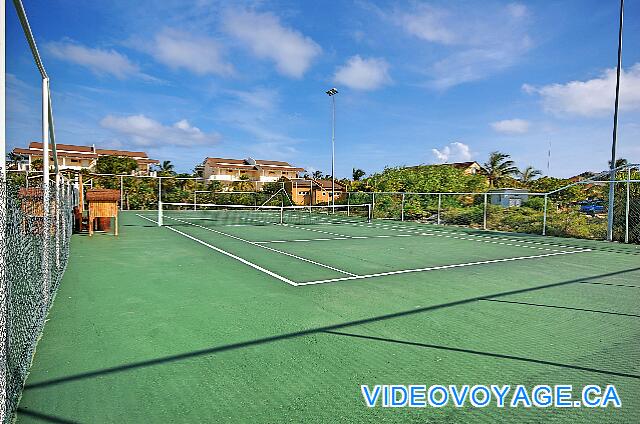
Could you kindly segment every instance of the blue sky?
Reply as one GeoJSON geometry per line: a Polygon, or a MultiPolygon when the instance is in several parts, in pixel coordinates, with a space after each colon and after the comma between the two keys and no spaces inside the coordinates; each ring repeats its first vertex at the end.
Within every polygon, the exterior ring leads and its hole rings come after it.
{"type": "MultiPolygon", "coordinates": [[[[51,81],[58,142],[147,151],[153,158],[172,161],[180,171],[190,171],[207,156],[285,160],[309,170],[330,171],[331,103],[324,90],[337,86],[336,175],[349,177],[354,166],[373,173],[389,166],[468,160],[483,162],[492,149],[510,153],[520,167],[532,165],[546,172],[548,144],[552,143],[551,175],[564,176],[606,168],[610,150],[617,41],[617,5],[615,1],[444,1],[228,2],[192,0],[78,2],[69,0],[23,1],[51,81]]],[[[7,1],[7,147],[25,146],[29,140],[39,140],[39,79],[11,3],[7,1]]],[[[618,156],[640,163],[640,1],[627,1],[618,156]]]]}

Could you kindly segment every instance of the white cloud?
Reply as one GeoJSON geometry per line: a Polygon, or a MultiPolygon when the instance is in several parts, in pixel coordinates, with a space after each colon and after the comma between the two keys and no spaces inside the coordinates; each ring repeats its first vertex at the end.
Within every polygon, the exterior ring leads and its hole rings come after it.
{"type": "Polygon", "coordinates": [[[452,44],[458,41],[458,36],[453,27],[447,24],[447,20],[451,14],[446,10],[437,8],[427,5],[420,5],[417,11],[400,14],[397,19],[408,33],[427,41],[445,44],[452,44]]]}
{"type": "Polygon", "coordinates": [[[471,160],[472,154],[469,146],[463,143],[459,142],[453,142],[440,149],[432,149],[432,152],[437,162],[444,163],[467,161],[471,160]]]}
{"type": "Polygon", "coordinates": [[[107,50],[87,47],[71,41],[49,42],[45,46],[46,51],[55,58],[80,65],[87,68],[96,74],[101,75],[112,75],[119,79],[123,79],[133,76],[143,76],[138,66],[130,61],[126,56],[112,49],[107,50]]]}
{"type": "Polygon", "coordinates": [[[232,65],[224,60],[222,49],[218,42],[211,38],[203,36],[197,36],[175,29],[167,28],[155,34],[153,47],[145,50],[150,54],[159,62],[175,69],[179,68],[183,68],[200,75],[211,74],[224,75],[232,75],[234,70],[232,65]]]}
{"type": "Polygon", "coordinates": [[[397,11],[392,15],[392,21],[403,28],[405,32],[426,42],[447,46],[447,52],[445,56],[435,61],[427,72],[431,78],[428,85],[438,89],[445,89],[463,83],[479,80],[502,71],[516,64],[525,53],[531,48],[533,43],[527,33],[529,11],[526,6],[516,3],[497,6],[483,6],[479,9],[450,5],[445,8],[421,4],[409,10],[397,11]]]}
{"type": "Polygon", "coordinates": [[[226,32],[250,48],[257,57],[274,61],[278,72],[284,75],[300,79],[309,68],[314,58],[320,54],[322,48],[310,38],[295,30],[282,25],[278,17],[270,13],[258,13],[246,11],[228,11],[224,18],[224,28],[226,32]]]}
{"type": "MultiPolygon", "coordinates": [[[[616,69],[606,69],[600,77],[584,81],[573,81],[563,84],[550,84],[538,88],[528,84],[522,86],[523,91],[529,94],[537,94],[541,96],[544,109],[556,115],[600,116],[611,114],[614,106],[615,96],[616,69]]],[[[620,88],[620,110],[640,110],[640,62],[636,64],[626,70],[622,70],[620,88]]]]}
{"type": "Polygon", "coordinates": [[[512,17],[517,18],[521,18],[527,15],[528,13],[528,9],[525,4],[517,3],[512,3],[507,5],[507,10],[512,17]]]}
{"type": "Polygon", "coordinates": [[[348,59],[347,63],[337,69],[333,78],[336,83],[344,85],[354,89],[363,90],[374,90],[392,81],[388,73],[389,65],[383,58],[361,58],[358,54],[348,59]]]}
{"type": "Polygon", "coordinates": [[[227,93],[235,97],[242,104],[259,110],[266,111],[273,110],[279,101],[280,97],[279,93],[274,89],[257,88],[255,89],[246,91],[240,90],[226,90],[227,93]]]}
{"type": "Polygon", "coordinates": [[[508,119],[494,122],[490,124],[494,131],[501,133],[508,134],[523,134],[528,132],[530,126],[530,122],[522,119],[508,119]]]}
{"type": "Polygon", "coordinates": [[[135,145],[161,147],[170,145],[177,146],[190,146],[200,144],[210,144],[215,143],[220,140],[220,135],[216,133],[205,133],[198,128],[193,126],[186,120],[181,120],[170,126],[166,126],[157,121],[142,115],[132,115],[120,117],[108,115],[100,121],[101,126],[123,135],[129,137],[135,145]]]}

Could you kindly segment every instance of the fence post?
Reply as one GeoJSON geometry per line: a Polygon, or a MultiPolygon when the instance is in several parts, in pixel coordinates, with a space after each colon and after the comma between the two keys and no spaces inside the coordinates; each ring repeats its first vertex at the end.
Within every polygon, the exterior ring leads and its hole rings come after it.
{"type": "Polygon", "coordinates": [[[486,192],[484,195],[484,202],[483,221],[483,229],[486,230],[487,228],[487,216],[488,200],[488,196],[486,192]]]}
{"type": "Polygon", "coordinates": [[[542,236],[546,235],[547,218],[548,202],[548,196],[546,193],[544,196],[544,201],[543,218],[542,236]]]}
{"type": "Polygon", "coordinates": [[[55,215],[55,252],[56,268],[56,272],[58,272],[60,267],[60,228],[61,224],[60,217],[62,209],[60,205],[61,199],[60,193],[61,187],[61,177],[60,172],[56,173],[55,186],[55,203],[54,207],[55,215]]]}
{"type": "Polygon", "coordinates": [[[123,176],[120,176],[120,209],[122,212],[123,208],[123,176]]]}
{"type": "Polygon", "coordinates": [[[371,206],[372,212],[371,210],[372,216],[375,214],[375,192],[372,192],[372,208],[371,206]]]}
{"type": "Polygon", "coordinates": [[[347,216],[350,216],[350,200],[351,192],[347,192],[347,216]]]}
{"type": "Polygon", "coordinates": [[[440,192],[438,195],[438,200],[437,219],[437,224],[440,225],[441,223],[441,209],[442,199],[442,195],[440,192]]]}
{"type": "Polygon", "coordinates": [[[194,191],[193,200],[193,210],[196,211],[197,209],[197,191],[194,191]]]}
{"type": "Polygon", "coordinates": [[[625,243],[629,243],[629,225],[630,203],[630,190],[631,170],[630,166],[627,170],[626,194],[626,198],[625,219],[625,243]]]}
{"type": "Polygon", "coordinates": [[[405,193],[402,193],[401,208],[401,221],[404,221],[404,216],[405,198],[405,193]]]}

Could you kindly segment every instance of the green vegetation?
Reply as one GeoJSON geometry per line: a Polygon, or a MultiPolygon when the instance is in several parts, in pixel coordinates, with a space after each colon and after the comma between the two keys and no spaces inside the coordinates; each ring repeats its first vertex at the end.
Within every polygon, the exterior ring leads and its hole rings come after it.
{"type": "Polygon", "coordinates": [[[510,159],[510,155],[498,151],[494,151],[490,153],[488,161],[483,165],[486,172],[486,176],[489,182],[490,187],[498,187],[513,176],[518,174],[519,172],[517,167],[515,167],[515,163],[510,159]]]}

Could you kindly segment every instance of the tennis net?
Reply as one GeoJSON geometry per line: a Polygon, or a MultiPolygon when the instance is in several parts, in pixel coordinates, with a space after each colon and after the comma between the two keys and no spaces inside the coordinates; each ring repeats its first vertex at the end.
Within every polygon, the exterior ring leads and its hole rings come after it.
{"type": "Polygon", "coordinates": [[[341,224],[355,222],[369,222],[371,218],[371,204],[323,206],[259,206],[177,203],[160,203],[158,216],[159,224],[172,226],[195,223],[208,226],[233,225],[275,225],[341,224]]]}

